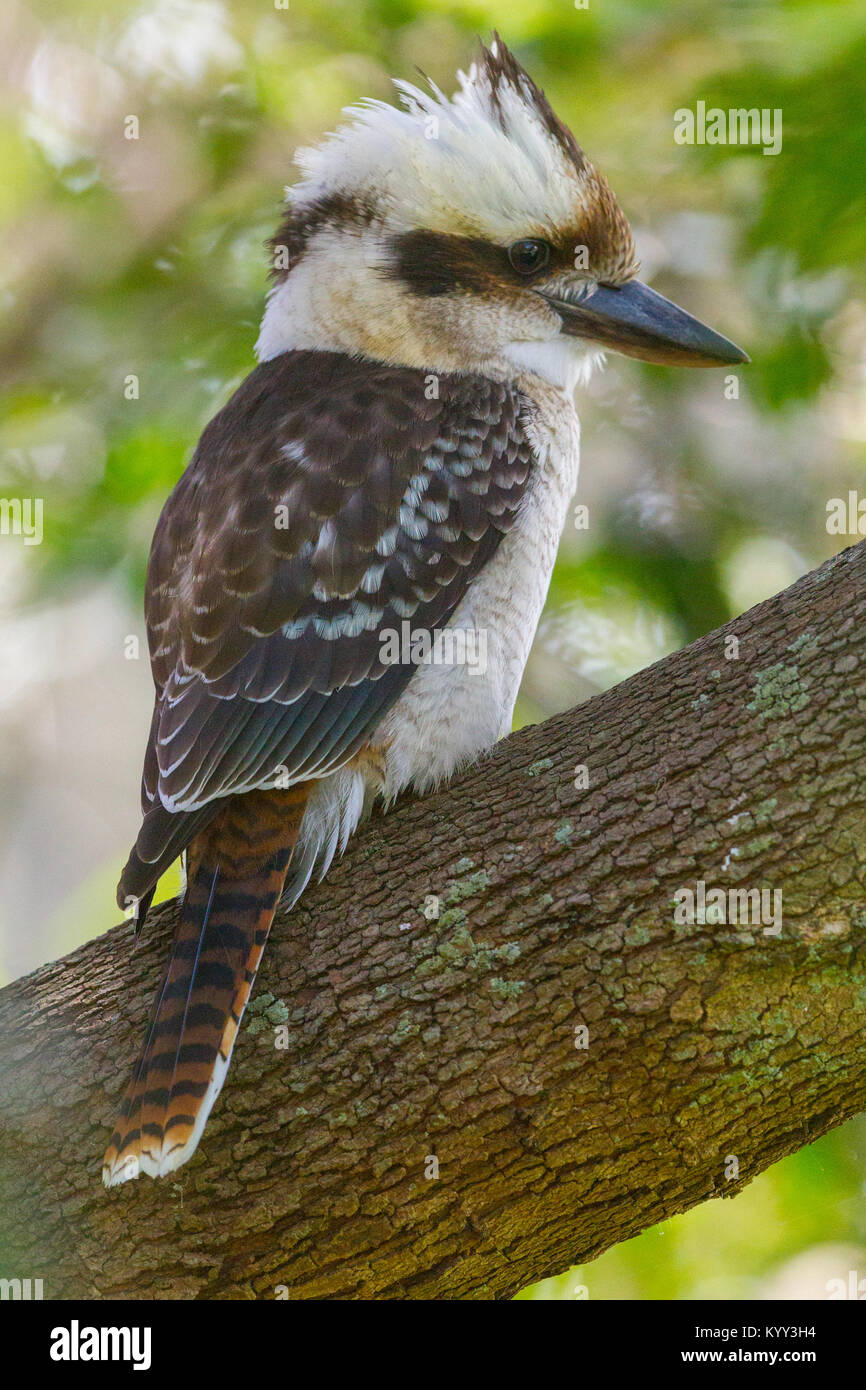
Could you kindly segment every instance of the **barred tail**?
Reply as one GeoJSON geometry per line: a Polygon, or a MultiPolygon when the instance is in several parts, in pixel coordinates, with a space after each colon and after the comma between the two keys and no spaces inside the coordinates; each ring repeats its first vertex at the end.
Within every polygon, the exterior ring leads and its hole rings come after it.
{"type": "Polygon", "coordinates": [[[177,1169],[192,1156],[223,1083],[242,1016],[259,965],[295,845],[310,786],[306,782],[282,791],[258,791],[230,797],[203,832],[193,839],[187,850],[187,886],[167,968],[156,996],[151,1022],[104,1159],[103,1180],[107,1188],[146,1173],[155,1178],[177,1169]]]}

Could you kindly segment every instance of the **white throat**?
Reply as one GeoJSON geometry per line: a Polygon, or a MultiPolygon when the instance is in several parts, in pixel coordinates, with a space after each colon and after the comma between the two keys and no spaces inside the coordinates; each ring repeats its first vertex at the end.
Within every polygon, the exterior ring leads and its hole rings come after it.
{"type": "Polygon", "coordinates": [[[503,358],[520,371],[536,376],[571,397],[578,386],[586,384],[594,369],[604,361],[604,354],[576,339],[559,336],[545,341],[515,341],[506,345],[502,353],[503,358]]]}

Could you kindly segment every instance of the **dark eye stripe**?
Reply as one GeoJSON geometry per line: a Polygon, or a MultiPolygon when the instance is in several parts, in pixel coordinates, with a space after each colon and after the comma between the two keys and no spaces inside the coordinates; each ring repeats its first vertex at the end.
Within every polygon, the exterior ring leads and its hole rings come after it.
{"type": "Polygon", "coordinates": [[[565,253],[557,250],[544,240],[524,239],[507,249],[486,241],[419,229],[392,237],[389,242],[390,260],[380,268],[387,277],[401,280],[413,294],[425,297],[445,295],[457,292],[492,293],[513,287],[516,273],[523,280],[544,268],[555,258],[558,263],[565,260],[565,253]],[[511,255],[517,246],[533,248],[530,265],[518,270],[511,255]]]}
{"type": "Polygon", "coordinates": [[[502,248],[478,239],[467,238],[420,229],[395,236],[390,241],[391,262],[382,268],[385,275],[402,281],[414,295],[433,297],[462,291],[481,293],[494,291],[510,274],[506,253],[502,248]]]}

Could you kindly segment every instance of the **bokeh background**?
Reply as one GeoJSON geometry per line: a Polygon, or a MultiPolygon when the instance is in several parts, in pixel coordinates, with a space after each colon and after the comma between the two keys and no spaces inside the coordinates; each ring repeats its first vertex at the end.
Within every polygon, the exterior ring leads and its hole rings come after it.
{"type": "MultiPolygon", "coordinates": [[[[43,498],[43,543],[0,534],[0,982],[37,967],[115,923],[114,884],[138,822],[138,780],[152,697],[140,603],[149,540],[160,509],[204,425],[250,369],[266,284],[265,239],[275,227],[294,148],[336,125],[341,106],[365,96],[390,98],[390,75],[413,76],[416,65],[449,91],[479,36],[499,28],[611,181],[636,230],[645,279],[749,349],[754,361],[729,390],[723,373],[662,370],[612,357],[582,397],[583,461],[579,501],[589,508],[589,528],[568,530],[517,711],[530,723],[608,686],[777,591],[855,538],[827,534],[826,502],[863,486],[866,451],[866,3],[862,0],[670,0],[360,0],[63,0],[0,3],[0,219],[1,498],[43,498]],[[712,106],[782,109],[783,150],[772,158],[758,147],[677,145],[673,113],[700,100],[712,106]]],[[[771,1169],[732,1202],[706,1204],[523,1296],[533,1298],[656,1298],[827,1297],[827,1280],[866,1275],[865,1126],[858,1120],[771,1169]]]]}

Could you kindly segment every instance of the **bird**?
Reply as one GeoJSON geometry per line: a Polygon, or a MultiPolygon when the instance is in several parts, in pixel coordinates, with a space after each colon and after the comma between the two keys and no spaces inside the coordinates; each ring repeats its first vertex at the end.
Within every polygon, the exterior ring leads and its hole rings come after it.
{"type": "Polygon", "coordinates": [[[278,903],[292,907],[313,877],[322,878],[374,804],[436,789],[506,735],[578,476],[579,430],[574,394],[609,350],[650,362],[700,367],[746,363],[745,352],[640,281],[632,230],[610,187],[508,46],[495,34],[447,96],[433,82],[396,81],[397,104],[372,99],[346,109],[344,124],[296,157],[299,170],[271,245],[271,278],[251,373],[205,429],[156,526],[146,578],[145,611],[155,696],[141,783],[142,823],[118,885],[118,901],[142,928],[159,877],[180,856],[185,875],[177,926],[144,1040],[103,1162],[105,1186],[172,1173],[192,1157],[220,1091],[278,903]],[[468,632],[483,635],[484,660],[435,660],[438,642],[468,632]],[[423,657],[390,639],[408,628],[429,638],[423,657]]]}

